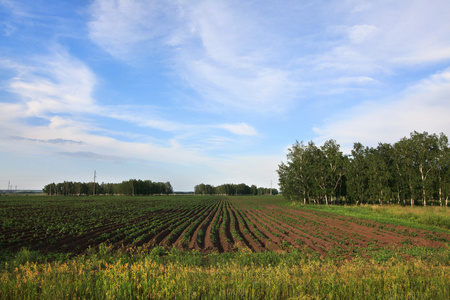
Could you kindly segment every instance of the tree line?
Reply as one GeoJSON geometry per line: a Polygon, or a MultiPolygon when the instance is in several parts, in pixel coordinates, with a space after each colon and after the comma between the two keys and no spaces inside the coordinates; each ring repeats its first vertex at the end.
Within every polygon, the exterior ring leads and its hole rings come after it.
{"type": "Polygon", "coordinates": [[[130,196],[139,195],[169,194],[173,194],[173,188],[170,182],[153,182],[150,180],[140,180],[132,179],[119,183],[111,183],[77,182],[65,181],[62,183],[53,183],[47,184],[42,191],[48,195],[62,195],[66,196],[71,195],[132,195],[130,196]]]}
{"type": "Polygon", "coordinates": [[[448,138],[445,134],[428,134],[427,132],[419,133],[415,131],[394,144],[380,143],[376,148],[364,146],[360,142],[355,143],[350,155],[344,155],[340,150],[340,145],[333,139],[328,140],[320,147],[311,141],[306,144],[298,141],[288,149],[287,162],[280,163],[278,171],[280,190],[286,199],[308,203],[321,204],[346,203],[351,204],[368,203],[413,205],[421,204],[425,206],[429,203],[447,206],[450,193],[450,154],[448,138]]]}
{"type": "Polygon", "coordinates": [[[204,183],[194,186],[194,194],[199,195],[278,195],[278,190],[274,188],[268,188],[258,187],[254,185],[249,186],[243,183],[239,184],[223,184],[215,187],[215,186],[208,184],[202,184],[204,183]]]}

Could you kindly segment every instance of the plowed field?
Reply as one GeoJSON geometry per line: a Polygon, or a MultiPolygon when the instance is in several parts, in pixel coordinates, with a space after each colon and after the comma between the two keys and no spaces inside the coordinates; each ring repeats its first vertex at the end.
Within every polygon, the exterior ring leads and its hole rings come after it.
{"type": "Polygon", "coordinates": [[[17,251],[23,247],[44,252],[60,252],[81,253],[102,243],[111,244],[114,248],[129,249],[140,247],[150,250],[156,246],[161,246],[165,248],[193,249],[203,252],[230,252],[240,250],[259,252],[270,250],[277,251],[309,250],[322,254],[349,256],[361,249],[392,248],[408,246],[431,247],[435,248],[446,247],[450,238],[449,234],[383,223],[317,211],[287,206],[282,197],[235,197],[199,196],[122,197],[1,197],[0,202],[0,251],[17,251]]]}

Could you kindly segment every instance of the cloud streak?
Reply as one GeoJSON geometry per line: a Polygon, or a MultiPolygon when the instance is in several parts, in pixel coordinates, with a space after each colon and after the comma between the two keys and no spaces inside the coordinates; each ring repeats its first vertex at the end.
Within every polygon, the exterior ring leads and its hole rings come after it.
{"type": "Polygon", "coordinates": [[[81,141],[77,141],[59,138],[55,139],[41,140],[43,139],[28,138],[17,136],[11,136],[10,138],[15,140],[26,141],[43,143],[58,144],[75,144],[82,145],[85,144],[81,141]]]}
{"type": "Polygon", "coordinates": [[[218,128],[222,128],[227,130],[234,134],[239,135],[249,136],[253,136],[257,135],[257,133],[255,129],[245,123],[240,123],[242,124],[225,124],[217,126],[218,128]]]}
{"type": "Polygon", "coordinates": [[[93,160],[113,161],[114,162],[122,162],[126,160],[126,158],[115,156],[100,154],[92,152],[76,151],[78,152],[58,152],[58,154],[64,156],[73,158],[77,158],[93,160]]]}

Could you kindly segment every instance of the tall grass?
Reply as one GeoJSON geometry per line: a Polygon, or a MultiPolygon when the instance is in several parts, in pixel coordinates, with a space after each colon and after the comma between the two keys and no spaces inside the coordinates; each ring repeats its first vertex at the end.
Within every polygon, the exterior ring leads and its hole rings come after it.
{"type": "Polygon", "coordinates": [[[423,207],[418,206],[414,207],[405,207],[397,205],[386,205],[382,206],[376,205],[346,206],[339,206],[331,205],[327,206],[323,205],[295,205],[284,203],[286,205],[301,209],[318,210],[349,216],[397,225],[402,225],[420,229],[422,229],[443,232],[450,234],[450,209],[446,207],[439,207],[435,206],[423,207]]]}
{"type": "Polygon", "coordinates": [[[446,207],[433,206],[423,207],[402,207],[397,205],[389,206],[381,206],[373,205],[369,207],[375,212],[380,215],[389,216],[394,216],[403,219],[426,225],[429,225],[444,228],[450,230],[450,209],[446,207]]]}
{"type": "Polygon", "coordinates": [[[408,262],[394,258],[381,263],[371,260],[355,259],[351,261],[336,262],[330,259],[320,260],[306,253],[299,252],[289,253],[247,253],[202,255],[196,252],[181,252],[174,250],[168,253],[158,249],[148,253],[137,252],[133,254],[110,252],[108,248],[103,246],[97,251],[91,251],[86,255],[60,261],[46,262],[19,262],[14,260],[4,264],[0,269],[0,299],[71,299],[75,298],[100,299],[235,299],[286,299],[290,298],[311,299],[450,299],[450,266],[446,264],[428,264],[419,259],[408,262]]]}

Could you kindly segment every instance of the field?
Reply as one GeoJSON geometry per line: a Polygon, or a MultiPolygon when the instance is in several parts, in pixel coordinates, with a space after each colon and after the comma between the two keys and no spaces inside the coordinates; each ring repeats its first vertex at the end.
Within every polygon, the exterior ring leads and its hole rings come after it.
{"type": "Polygon", "coordinates": [[[18,196],[0,197],[0,280],[0,298],[68,297],[107,298],[108,291],[116,291],[111,295],[130,298],[209,298],[264,298],[270,295],[280,298],[299,297],[337,298],[348,297],[371,298],[371,291],[381,298],[440,298],[450,296],[450,252],[450,213],[448,209],[435,207],[421,208],[377,206],[352,207],[295,205],[278,196],[225,197],[221,196],[181,196],[130,197],[74,197],[18,196]],[[57,286],[70,285],[63,291],[70,294],[57,294],[57,286]]]}

